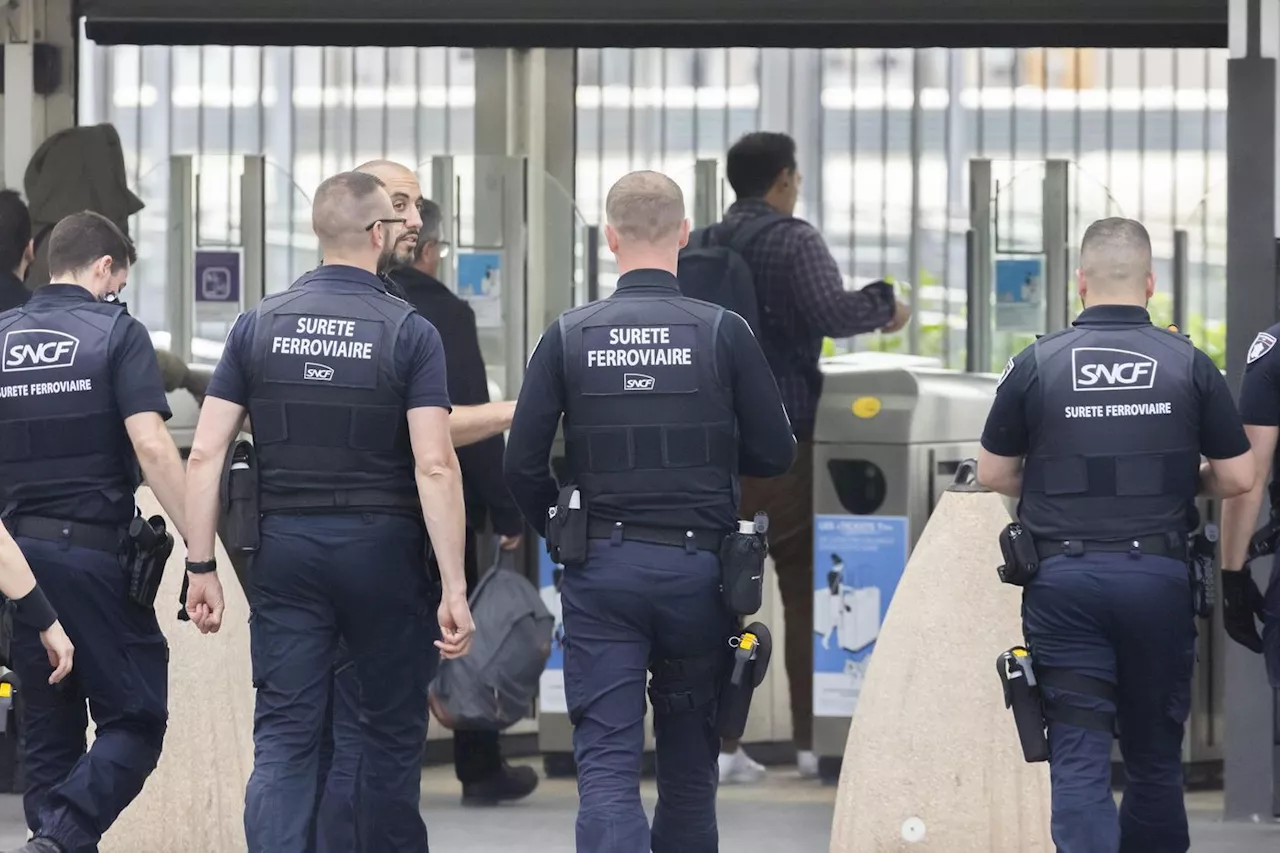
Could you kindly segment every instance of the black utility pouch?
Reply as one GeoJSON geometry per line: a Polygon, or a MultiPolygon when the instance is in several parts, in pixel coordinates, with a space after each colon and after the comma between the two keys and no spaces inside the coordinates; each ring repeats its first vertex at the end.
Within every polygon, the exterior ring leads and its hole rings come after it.
{"type": "Polygon", "coordinates": [[[228,452],[221,480],[221,513],[220,535],[224,545],[229,552],[257,552],[260,542],[260,504],[259,497],[258,464],[254,447],[250,441],[242,440],[234,443],[228,452]]]}
{"type": "Polygon", "coordinates": [[[162,578],[165,566],[174,546],[173,536],[168,533],[163,518],[157,515],[147,519],[135,516],[128,529],[129,600],[145,608],[153,608],[162,578]]]}
{"type": "Polygon", "coordinates": [[[588,518],[587,507],[577,486],[571,484],[561,488],[556,504],[548,509],[547,534],[546,539],[548,552],[554,562],[561,564],[580,563],[586,559],[588,518]]]}
{"type": "Polygon", "coordinates": [[[743,521],[739,523],[739,529],[724,538],[720,550],[722,600],[729,611],[738,616],[749,616],[758,612],[762,605],[764,564],[767,553],[767,542],[763,533],[757,532],[758,528],[754,522],[743,521]]]}
{"type": "Polygon", "coordinates": [[[1038,570],[1039,557],[1032,537],[1015,521],[1009,525],[999,534],[999,542],[1004,562],[997,570],[1000,580],[1005,583],[1017,586],[1023,586],[1033,578],[1038,570]]]}

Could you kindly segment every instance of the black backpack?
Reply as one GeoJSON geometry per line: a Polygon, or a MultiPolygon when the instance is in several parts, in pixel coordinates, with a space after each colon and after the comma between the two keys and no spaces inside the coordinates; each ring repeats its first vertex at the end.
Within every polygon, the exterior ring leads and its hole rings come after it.
{"type": "Polygon", "coordinates": [[[752,272],[743,254],[746,247],[769,227],[791,218],[781,214],[769,213],[750,219],[730,232],[723,222],[692,232],[686,247],[680,252],[677,275],[683,296],[719,305],[738,314],[746,320],[753,333],[759,338],[759,310],[752,272]]]}

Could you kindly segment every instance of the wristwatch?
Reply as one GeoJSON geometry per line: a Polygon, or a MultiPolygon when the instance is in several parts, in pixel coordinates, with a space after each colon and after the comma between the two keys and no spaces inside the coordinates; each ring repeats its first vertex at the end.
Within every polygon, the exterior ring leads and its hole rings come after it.
{"type": "Polygon", "coordinates": [[[208,573],[216,571],[216,560],[212,558],[206,561],[194,562],[187,560],[185,564],[187,573],[198,574],[208,573]]]}

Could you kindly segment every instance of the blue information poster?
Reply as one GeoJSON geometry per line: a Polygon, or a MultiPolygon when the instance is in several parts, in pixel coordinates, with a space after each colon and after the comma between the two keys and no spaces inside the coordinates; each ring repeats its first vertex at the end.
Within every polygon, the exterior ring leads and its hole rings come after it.
{"type": "Polygon", "coordinates": [[[494,251],[475,251],[460,253],[457,260],[457,294],[467,301],[474,311],[478,328],[502,328],[501,291],[501,253],[494,251]]]}
{"type": "Polygon", "coordinates": [[[1045,316],[1043,276],[1043,262],[1041,258],[1011,258],[997,260],[995,264],[996,314],[996,329],[1003,331],[1026,332],[1037,332],[1042,328],[1045,316]]]}
{"type": "Polygon", "coordinates": [[[908,520],[904,517],[835,515],[817,515],[815,521],[814,662],[814,715],[829,717],[851,717],[855,709],[871,653],[908,558],[908,520]]]}
{"type": "Polygon", "coordinates": [[[540,712],[568,713],[564,690],[563,659],[564,632],[559,587],[564,567],[553,562],[546,550],[545,541],[539,537],[536,544],[539,556],[539,591],[544,604],[555,619],[551,652],[540,680],[539,694],[540,712]]]}

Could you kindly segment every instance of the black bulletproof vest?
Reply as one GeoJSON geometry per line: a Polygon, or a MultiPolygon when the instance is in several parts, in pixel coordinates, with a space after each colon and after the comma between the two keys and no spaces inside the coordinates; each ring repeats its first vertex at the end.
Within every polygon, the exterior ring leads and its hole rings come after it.
{"type": "Polygon", "coordinates": [[[737,424],[730,390],[718,372],[715,343],[724,308],[679,296],[609,298],[565,313],[561,318],[566,399],[564,430],[569,477],[580,487],[591,517],[640,525],[675,528],[732,526],[736,514],[737,424]]]}
{"type": "Polygon", "coordinates": [[[116,402],[109,352],[112,331],[125,311],[121,305],[90,301],[67,304],[36,299],[0,317],[0,469],[0,515],[40,514],[39,507],[98,491],[110,506],[120,506],[120,518],[71,518],[84,522],[127,523],[133,509],[133,494],[140,480],[135,456],[116,402]]]}
{"type": "Polygon", "coordinates": [[[249,409],[260,468],[261,507],[263,511],[401,508],[418,512],[419,505],[406,417],[405,384],[395,369],[395,343],[404,322],[415,312],[402,300],[372,288],[356,293],[325,292],[303,281],[286,291],[265,298],[257,310],[249,409]]]}
{"type": "Polygon", "coordinates": [[[1193,381],[1194,348],[1188,338],[1147,325],[1112,328],[1079,327],[1044,337],[1035,344],[1041,414],[1025,462],[1019,519],[1036,538],[1060,539],[1117,540],[1154,534],[1187,532],[1187,510],[1198,489],[1200,403],[1193,381]]]}

